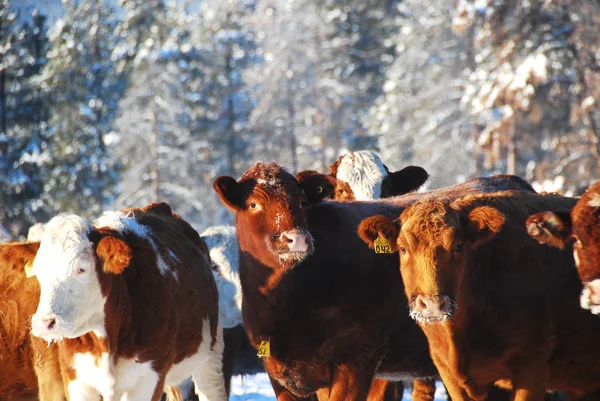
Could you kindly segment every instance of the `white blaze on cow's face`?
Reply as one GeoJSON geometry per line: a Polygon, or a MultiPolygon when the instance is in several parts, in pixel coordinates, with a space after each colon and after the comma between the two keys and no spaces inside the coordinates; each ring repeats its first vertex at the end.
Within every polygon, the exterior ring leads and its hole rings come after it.
{"type": "Polygon", "coordinates": [[[369,151],[357,151],[343,156],[336,173],[336,178],[349,184],[356,199],[361,201],[377,199],[381,198],[382,184],[388,174],[381,159],[373,152],[369,151]]]}
{"type": "Polygon", "coordinates": [[[50,221],[42,238],[39,250],[33,264],[33,271],[40,283],[41,291],[39,304],[36,312],[32,318],[32,334],[52,342],[65,338],[74,338],[92,331],[104,333],[104,309],[105,299],[102,295],[98,274],[96,270],[96,258],[93,250],[93,246],[88,237],[93,228],[91,224],[81,217],[70,214],[60,214],[50,221]]]}

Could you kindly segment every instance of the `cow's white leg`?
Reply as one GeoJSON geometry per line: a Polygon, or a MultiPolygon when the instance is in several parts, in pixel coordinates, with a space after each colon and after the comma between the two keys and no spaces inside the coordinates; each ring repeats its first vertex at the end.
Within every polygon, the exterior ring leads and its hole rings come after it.
{"type": "Polygon", "coordinates": [[[92,387],[86,384],[80,380],[75,380],[70,382],[67,389],[70,401],[98,401],[101,399],[98,391],[92,387]]]}
{"type": "MultiPolygon", "coordinates": [[[[194,382],[196,393],[200,401],[223,401],[227,399],[222,370],[223,340],[223,332],[221,326],[218,327],[216,342],[212,348],[210,346],[211,339],[210,335],[203,336],[203,341],[198,351],[204,363],[197,364],[192,373],[192,378],[194,382]]],[[[207,323],[204,327],[208,327],[207,323]]]]}
{"type": "MultiPolygon", "coordinates": [[[[155,393],[155,390],[160,381],[159,375],[155,374],[150,374],[142,377],[138,380],[134,388],[128,390],[123,392],[122,396],[120,397],[120,401],[148,401],[152,400],[155,393]]],[[[162,383],[161,386],[161,390],[158,394],[162,393],[162,383]]]]}

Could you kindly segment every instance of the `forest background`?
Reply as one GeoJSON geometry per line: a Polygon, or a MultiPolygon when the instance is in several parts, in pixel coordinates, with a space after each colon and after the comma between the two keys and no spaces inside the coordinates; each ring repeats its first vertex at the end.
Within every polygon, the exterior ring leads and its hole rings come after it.
{"type": "Polygon", "coordinates": [[[340,154],[359,149],[375,149],[392,171],[413,163],[430,172],[429,188],[444,187],[471,177],[502,173],[517,174],[534,183],[537,189],[577,195],[600,175],[600,3],[596,0],[456,0],[235,0],[0,0],[0,239],[21,239],[33,223],[46,221],[61,210],[96,218],[102,210],[142,205],[163,199],[199,230],[217,224],[232,223],[232,217],[219,202],[210,185],[216,176],[226,174],[238,177],[255,162],[275,160],[294,173],[306,168],[325,172],[340,154]]]}

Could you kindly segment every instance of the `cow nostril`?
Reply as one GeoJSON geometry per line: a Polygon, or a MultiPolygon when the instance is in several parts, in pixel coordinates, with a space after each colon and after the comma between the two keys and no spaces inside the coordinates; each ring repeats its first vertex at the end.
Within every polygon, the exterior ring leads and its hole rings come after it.
{"type": "Polygon", "coordinates": [[[446,299],[442,299],[440,302],[439,308],[441,313],[446,314],[450,311],[450,302],[446,299]]]}
{"type": "Polygon", "coordinates": [[[55,318],[52,318],[48,319],[44,319],[44,325],[45,325],[47,329],[51,330],[52,329],[56,326],[56,320],[55,318]]]}
{"type": "Polygon", "coordinates": [[[427,303],[423,297],[418,297],[417,300],[417,305],[418,309],[422,310],[426,310],[428,307],[427,303]]]}

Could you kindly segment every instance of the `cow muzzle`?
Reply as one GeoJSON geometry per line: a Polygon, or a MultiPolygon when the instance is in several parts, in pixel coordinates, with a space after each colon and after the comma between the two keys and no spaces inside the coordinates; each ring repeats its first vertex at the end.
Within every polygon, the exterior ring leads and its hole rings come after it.
{"type": "Polygon", "coordinates": [[[580,301],[581,308],[589,310],[592,314],[600,314],[600,279],[596,279],[585,284],[581,294],[580,301]]]}
{"type": "Polygon", "coordinates": [[[31,324],[32,326],[32,334],[37,337],[43,338],[49,341],[53,339],[58,339],[62,337],[59,333],[63,329],[62,325],[61,320],[57,315],[51,313],[49,314],[39,315],[35,314],[33,315],[31,324]]]}
{"type": "Polygon", "coordinates": [[[428,324],[442,322],[452,317],[456,307],[456,305],[452,298],[446,295],[435,295],[431,296],[423,295],[417,295],[409,304],[410,316],[419,323],[428,324]]]}
{"type": "Polygon", "coordinates": [[[280,234],[277,239],[276,253],[280,261],[287,263],[290,262],[299,262],[301,261],[313,252],[313,239],[311,235],[308,231],[299,229],[292,229],[294,230],[285,231],[280,234]]]}

